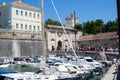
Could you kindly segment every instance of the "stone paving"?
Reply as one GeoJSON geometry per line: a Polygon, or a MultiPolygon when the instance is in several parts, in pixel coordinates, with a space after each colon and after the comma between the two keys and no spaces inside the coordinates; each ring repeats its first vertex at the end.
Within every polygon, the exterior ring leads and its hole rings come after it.
{"type": "Polygon", "coordinates": [[[117,70],[115,65],[113,64],[103,77],[101,80],[116,80],[117,74],[117,70]]]}

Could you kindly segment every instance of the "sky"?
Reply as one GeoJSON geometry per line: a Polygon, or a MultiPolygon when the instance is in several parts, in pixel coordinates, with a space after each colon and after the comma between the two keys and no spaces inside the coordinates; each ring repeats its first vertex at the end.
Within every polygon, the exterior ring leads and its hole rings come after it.
{"type": "MultiPolygon", "coordinates": [[[[79,19],[79,23],[82,24],[84,22],[91,21],[91,20],[95,21],[97,19],[102,19],[104,22],[105,23],[109,21],[113,21],[116,20],[117,16],[117,13],[116,0],[53,0],[53,1],[58,12],[62,21],[62,24],[65,24],[65,19],[66,17],[70,17],[71,13],[73,13],[74,10],[76,15],[79,19]]],[[[52,5],[51,0],[44,0],[44,20],[47,20],[48,18],[52,18],[51,19],[59,21],[59,20],[52,5]]],[[[40,1],[42,0],[22,0],[22,2],[30,5],[33,6],[40,8],[40,1]]],[[[3,2],[1,1],[5,1],[8,4],[16,0],[0,0],[0,4],[3,2]]]]}

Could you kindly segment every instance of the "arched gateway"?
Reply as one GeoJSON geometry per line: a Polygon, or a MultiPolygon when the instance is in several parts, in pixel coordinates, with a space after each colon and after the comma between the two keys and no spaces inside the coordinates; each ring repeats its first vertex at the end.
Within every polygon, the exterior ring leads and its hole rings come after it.
{"type": "Polygon", "coordinates": [[[57,46],[57,50],[61,50],[62,48],[62,42],[60,41],[58,41],[57,46]]]}
{"type": "MultiPolygon", "coordinates": [[[[71,50],[72,46],[72,44],[76,43],[75,42],[75,38],[78,39],[78,37],[82,35],[82,33],[79,33],[75,34],[76,29],[68,27],[65,27],[67,35],[69,36],[67,38],[66,35],[63,30],[61,26],[47,25],[45,26],[46,30],[47,34],[46,32],[47,40],[47,46],[49,51],[54,51],[58,50],[63,51],[67,51],[71,50]],[[71,43],[69,43],[70,40],[71,43]],[[76,38],[75,36],[76,34],[76,38]]],[[[75,47],[74,44],[73,47],[75,47]]]]}

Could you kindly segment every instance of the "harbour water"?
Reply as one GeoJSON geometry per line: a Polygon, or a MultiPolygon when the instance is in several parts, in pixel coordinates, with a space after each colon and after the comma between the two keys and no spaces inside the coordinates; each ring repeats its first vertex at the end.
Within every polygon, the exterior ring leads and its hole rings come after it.
{"type": "MultiPolygon", "coordinates": [[[[106,72],[107,72],[110,67],[111,66],[106,66],[102,68],[102,69],[95,71],[90,75],[81,79],[82,78],[77,77],[79,78],[71,79],[63,79],[66,80],[101,80],[101,79],[106,72]]],[[[23,65],[25,66],[21,65],[12,64],[7,68],[1,68],[1,70],[7,70],[15,72],[35,72],[35,73],[40,69],[35,67],[29,66],[27,66],[23,65]]]]}
{"type": "Polygon", "coordinates": [[[100,71],[95,73],[94,74],[91,78],[86,79],[89,80],[101,80],[101,79],[108,70],[109,70],[110,66],[105,66],[107,67],[102,67],[104,68],[100,71]]]}
{"type": "Polygon", "coordinates": [[[33,66],[20,65],[11,64],[8,68],[3,68],[6,70],[8,70],[18,72],[36,72],[40,69],[39,68],[31,67],[33,66]]]}

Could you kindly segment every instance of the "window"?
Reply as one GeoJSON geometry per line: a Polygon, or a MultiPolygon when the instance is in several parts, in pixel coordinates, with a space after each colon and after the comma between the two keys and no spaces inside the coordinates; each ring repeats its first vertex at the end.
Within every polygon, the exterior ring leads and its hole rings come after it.
{"type": "Polygon", "coordinates": [[[32,17],[32,13],[30,11],[29,16],[32,17]]]}
{"type": "Polygon", "coordinates": [[[21,11],[21,16],[23,16],[23,11],[21,11]]]}
{"type": "Polygon", "coordinates": [[[25,25],[25,29],[27,30],[27,25],[25,25]]]}
{"type": "Polygon", "coordinates": [[[33,27],[34,29],[35,31],[35,26],[33,27]]]}
{"type": "Polygon", "coordinates": [[[18,23],[16,23],[16,29],[18,29],[18,23]]]}
{"type": "Polygon", "coordinates": [[[2,12],[0,12],[0,18],[2,16],[2,12]]]}
{"type": "Polygon", "coordinates": [[[27,16],[27,12],[25,12],[25,16],[27,16]]]}
{"type": "Polygon", "coordinates": [[[38,30],[40,30],[40,26],[38,26],[38,30]]]}
{"type": "Polygon", "coordinates": [[[32,28],[31,24],[30,26],[29,24],[29,30],[33,29],[32,28]]]}
{"type": "Polygon", "coordinates": [[[35,19],[36,15],[34,12],[34,17],[35,19]]]}
{"type": "Polygon", "coordinates": [[[93,60],[91,59],[86,59],[87,62],[93,62],[93,60]]]}
{"type": "Polygon", "coordinates": [[[37,14],[37,18],[40,18],[40,14],[37,14]]]}
{"type": "Polygon", "coordinates": [[[21,24],[21,29],[23,29],[23,24],[21,24]]]}
{"type": "Polygon", "coordinates": [[[16,11],[16,15],[19,15],[19,11],[17,9],[16,11]]]}

